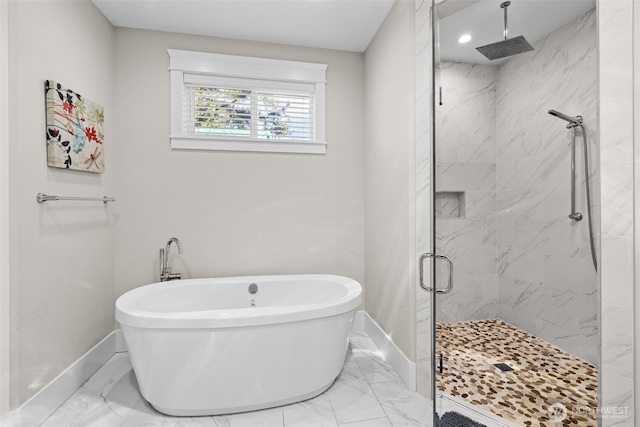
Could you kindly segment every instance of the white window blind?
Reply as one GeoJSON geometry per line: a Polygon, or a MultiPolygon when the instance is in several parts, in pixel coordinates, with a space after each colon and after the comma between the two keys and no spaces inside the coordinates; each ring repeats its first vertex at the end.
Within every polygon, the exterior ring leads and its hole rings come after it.
{"type": "Polygon", "coordinates": [[[201,76],[184,74],[183,111],[182,122],[184,135],[243,138],[249,139],[309,142],[315,141],[314,110],[314,86],[310,84],[284,85],[289,87],[289,91],[278,87],[282,85],[253,81],[248,83],[228,78],[205,78],[201,76]]]}
{"type": "MultiPolygon", "coordinates": [[[[319,64],[297,63],[220,55],[213,55],[218,67],[205,74],[200,67],[196,70],[175,70],[172,66],[172,147],[177,148],[214,149],[226,150],[319,153],[327,152],[324,137],[324,82],[308,81],[309,73],[291,73],[291,66],[297,64],[313,65],[324,70],[326,66],[319,64]],[[232,69],[220,69],[220,60],[243,58],[247,66],[238,66],[237,62],[230,63],[232,69]],[[285,67],[278,81],[278,70],[273,69],[273,64],[285,67]],[[255,69],[256,62],[269,67],[265,70],[255,69]],[[174,101],[180,94],[180,103],[174,101]],[[250,72],[252,77],[245,77],[250,72]]],[[[317,78],[317,72],[312,77],[317,78]]]]}

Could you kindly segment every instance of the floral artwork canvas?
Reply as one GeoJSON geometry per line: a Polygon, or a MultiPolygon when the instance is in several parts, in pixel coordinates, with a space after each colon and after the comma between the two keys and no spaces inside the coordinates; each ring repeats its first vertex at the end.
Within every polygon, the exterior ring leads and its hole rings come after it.
{"type": "Polygon", "coordinates": [[[79,94],[51,80],[45,80],[46,120],[47,156],[49,166],[98,173],[105,173],[104,156],[104,111],[103,107],[90,101],[79,94]]]}

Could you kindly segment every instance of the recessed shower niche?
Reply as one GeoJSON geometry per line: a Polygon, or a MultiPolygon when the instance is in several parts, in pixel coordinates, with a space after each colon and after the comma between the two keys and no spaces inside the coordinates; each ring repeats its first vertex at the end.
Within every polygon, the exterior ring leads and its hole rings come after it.
{"type": "Polygon", "coordinates": [[[449,219],[458,218],[465,218],[465,193],[461,191],[438,191],[435,196],[435,214],[437,218],[445,218],[449,219]]]}

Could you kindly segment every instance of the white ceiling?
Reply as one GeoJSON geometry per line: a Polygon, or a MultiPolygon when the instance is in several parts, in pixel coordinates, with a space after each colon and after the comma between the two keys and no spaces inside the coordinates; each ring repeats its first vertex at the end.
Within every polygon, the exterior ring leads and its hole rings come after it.
{"type": "Polygon", "coordinates": [[[257,41],[359,52],[364,52],[396,0],[91,0],[114,26],[193,34],[235,39],[257,41]]]}
{"type": "MultiPolygon", "coordinates": [[[[91,0],[115,26],[256,41],[359,52],[364,52],[396,0],[91,0]]],[[[503,0],[446,0],[438,4],[440,18],[440,52],[443,60],[494,65],[507,60],[489,61],[474,48],[502,40],[504,25],[503,10],[499,7],[503,0]],[[466,33],[472,35],[472,40],[463,46],[457,42],[459,36],[466,33]]],[[[594,6],[596,0],[513,0],[508,9],[509,37],[523,35],[532,44],[594,6]]]]}
{"type": "MultiPolygon", "coordinates": [[[[500,4],[505,0],[482,0],[474,2],[463,0],[447,0],[442,4],[444,13],[449,15],[440,19],[440,53],[442,60],[470,63],[489,64],[496,65],[509,59],[490,61],[477,51],[476,47],[503,40],[504,36],[504,16],[500,4]],[[462,34],[468,34],[472,36],[472,40],[465,44],[459,44],[457,40],[462,34]],[[452,3],[467,7],[453,13],[452,3]],[[449,7],[444,6],[449,2],[449,7]]],[[[531,45],[551,32],[559,28],[587,10],[596,6],[595,0],[512,0],[508,10],[508,38],[523,35],[531,45]]],[[[437,5],[440,13],[441,5],[437,5]]]]}

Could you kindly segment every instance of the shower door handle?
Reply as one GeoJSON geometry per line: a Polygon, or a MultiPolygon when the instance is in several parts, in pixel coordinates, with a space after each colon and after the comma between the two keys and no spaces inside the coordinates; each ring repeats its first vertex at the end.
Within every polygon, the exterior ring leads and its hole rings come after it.
{"type": "Polygon", "coordinates": [[[451,259],[447,256],[443,254],[431,253],[425,253],[420,256],[419,262],[419,267],[420,285],[425,291],[430,292],[434,292],[437,294],[447,294],[451,292],[453,288],[453,263],[451,259]],[[428,258],[436,259],[442,259],[446,260],[449,266],[449,277],[448,286],[444,289],[436,289],[434,284],[434,287],[429,287],[424,284],[424,276],[423,278],[424,267],[423,269],[424,260],[428,258]]]}

